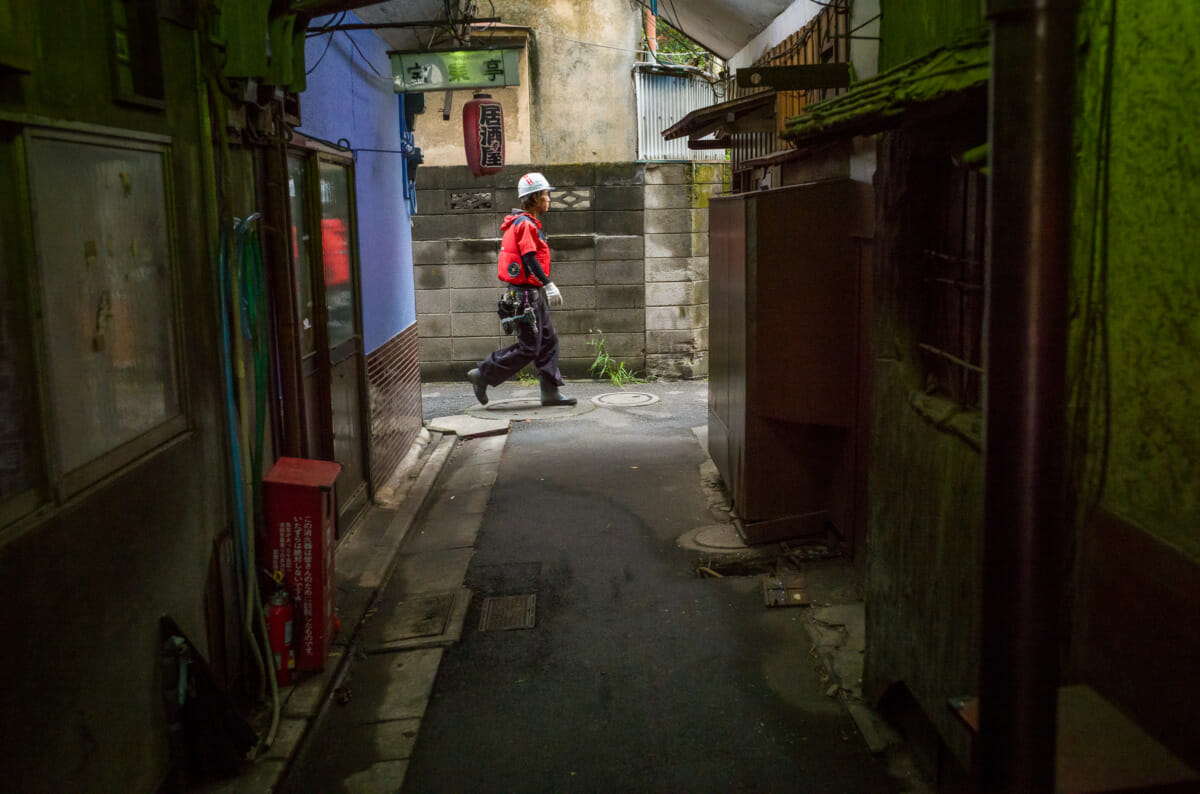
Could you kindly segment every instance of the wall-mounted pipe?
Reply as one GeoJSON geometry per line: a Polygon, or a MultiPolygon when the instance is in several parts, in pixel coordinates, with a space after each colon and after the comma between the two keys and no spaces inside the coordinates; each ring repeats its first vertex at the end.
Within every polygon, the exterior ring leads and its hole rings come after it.
{"type": "Polygon", "coordinates": [[[986,303],[985,494],[980,723],[975,771],[980,792],[1054,792],[1060,555],[1063,533],[1070,531],[1064,513],[1064,463],[1068,277],[1069,273],[1071,161],[1076,0],[989,0],[988,12],[992,27],[992,78],[990,84],[990,184],[986,303]]]}

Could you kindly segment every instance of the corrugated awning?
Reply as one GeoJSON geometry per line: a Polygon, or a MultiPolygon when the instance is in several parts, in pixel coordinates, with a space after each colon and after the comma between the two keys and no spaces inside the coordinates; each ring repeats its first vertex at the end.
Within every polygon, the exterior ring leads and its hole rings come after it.
{"type": "Polygon", "coordinates": [[[701,108],[689,113],[682,119],[662,132],[663,137],[668,140],[686,136],[692,141],[713,133],[722,139],[738,132],[752,132],[773,131],[775,123],[775,104],[776,92],[771,90],[701,108]]]}
{"type": "MultiPolygon", "coordinates": [[[[687,0],[673,1],[661,0],[657,4],[658,12],[666,21],[692,39],[725,59],[731,58],[767,27],[783,12],[793,5],[794,0],[687,0]]],[[[653,4],[648,0],[636,0],[647,9],[653,4]]]]}
{"type": "Polygon", "coordinates": [[[844,94],[806,106],[801,114],[787,119],[782,137],[797,147],[818,144],[831,138],[871,134],[896,126],[904,114],[915,108],[986,87],[990,74],[990,39],[986,29],[951,43],[928,54],[853,86],[844,94]]]}

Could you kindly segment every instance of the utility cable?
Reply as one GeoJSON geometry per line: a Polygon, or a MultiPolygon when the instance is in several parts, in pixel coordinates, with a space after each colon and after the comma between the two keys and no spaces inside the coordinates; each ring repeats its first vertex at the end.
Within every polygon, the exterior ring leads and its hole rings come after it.
{"type": "Polygon", "coordinates": [[[243,416],[248,409],[241,333],[242,329],[241,285],[235,271],[232,231],[236,232],[231,209],[232,181],[232,165],[227,133],[227,113],[225,104],[210,75],[207,95],[216,132],[221,162],[216,186],[219,206],[218,288],[223,360],[222,375],[225,393],[227,429],[229,436],[238,571],[239,591],[245,599],[243,626],[252,658],[259,676],[259,695],[264,696],[268,686],[272,689],[273,717],[270,729],[253,751],[258,754],[273,741],[278,722],[278,704],[273,671],[268,669],[266,659],[270,657],[269,643],[254,564],[254,539],[246,502],[246,477],[260,478],[261,472],[250,468],[249,451],[243,445],[238,406],[242,407],[243,416]],[[235,390],[244,397],[239,404],[235,390]],[[238,334],[231,333],[231,324],[238,330],[238,334]]]}
{"type": "Polygon", "coordinates": [[[305,71],[306,76],[311,75],[318,67],[323,60],[331,45],[334,37],[333,35],[329,35],[324,48],[321,55],[313,65],[313,66],[305,71]]]}
{"type": "MultiPolygon", "coordinates": [[[[266,401],[268,386],[268,327],[266,313],[265,282],[260,242],[251,227],[261,216],[255,213],[245,219],[236,221],[235,230],[241,281],[243,336],[249,344],[253,363],[254,416],[250,455],[252,503],[251,523],[255,526],[257,517],[262,515],[262,473],[265,441],[266,401]]],[[[255,544],[251,544],[249,563],[252,574],[252,609],[247,612],[248,630],[258,629],[267,659],[273,658],[257,575],[257,564],[254,558],[255,544]]],[[[275,740],[280,714],[278,683],[272,670],[265,670],[264,677],[271,696],[272,717],[268,732],[260,744],[260,748],[269,748],[275,740]]]]}
{"type": "Polygon", "coordinates": [[[343,31],[349,39],[354,48],[366,64],[376,76],[387,81],[389,84],[393,81],[391,77],[386,77],[377,70],[360,48],[358,44],[349,32],[343,31]]]}

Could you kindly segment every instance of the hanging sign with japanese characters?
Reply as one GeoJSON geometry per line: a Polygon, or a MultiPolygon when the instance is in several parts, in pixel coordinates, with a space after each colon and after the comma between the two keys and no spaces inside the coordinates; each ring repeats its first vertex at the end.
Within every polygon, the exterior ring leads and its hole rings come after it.
{"type": "Polygon", "coordinates": [[[505,87],[519,85],[519,49],[490,49],[435,52],[390,52],[394,89],[398,93],[505,87]]]}
{"type": "Polygon", "coordinates": [[[463,110],[463,124],[465,152],[469,171],[476,176],[496,173],[504,167],[504,138],[503,113],[501,104],[486,94],[477,94],[475,98],[465,104],[463,110]]]}

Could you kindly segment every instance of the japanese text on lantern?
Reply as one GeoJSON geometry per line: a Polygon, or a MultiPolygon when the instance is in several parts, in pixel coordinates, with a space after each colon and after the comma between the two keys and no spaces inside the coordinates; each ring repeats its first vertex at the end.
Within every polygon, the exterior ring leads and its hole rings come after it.
{"type": "Polygon", "coordinates": [[[481,106],[479,110],[479,131],[480,165],[484,167],[502,167],[504,163],[503,130],[502,111],[499,104],[487,104],[481,106]]]}

